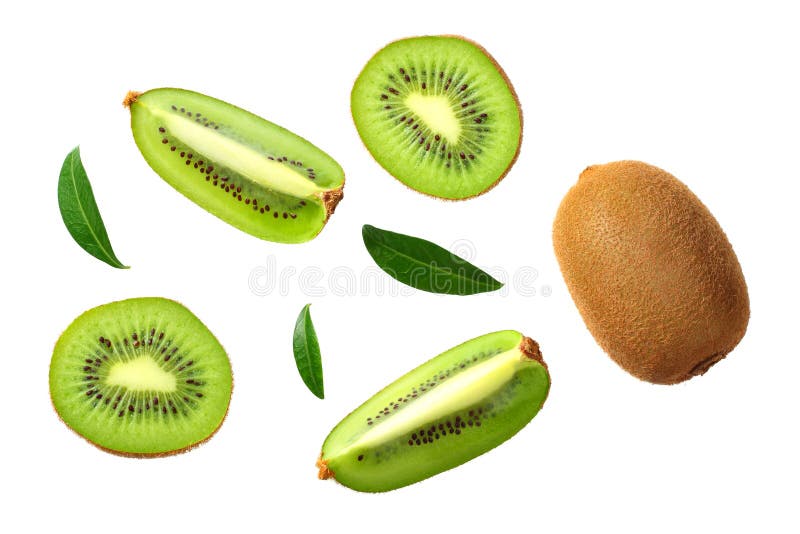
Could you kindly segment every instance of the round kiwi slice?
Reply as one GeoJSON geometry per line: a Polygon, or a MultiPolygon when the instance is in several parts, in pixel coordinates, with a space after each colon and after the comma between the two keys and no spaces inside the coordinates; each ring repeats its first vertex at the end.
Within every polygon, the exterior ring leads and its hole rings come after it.
{"type": "Polygon", "coordinates": [[[381,49],[366,65],[355,82],[351,96],[351,106],[354,122],[365,145],[377,162],[404,184],[422,193],[446,199],[464,199],[480,195],[494,186],[506,175],[519,153],[522,131],[522,114],[517,97],[504,72],[489,54],[477,44],[457,36],[428,36],[398,40],[381,49]]]}
{"type": "Polygon", "coordinates": [[[139,457],[160,456],[185,451],[209,439],[221,425],[227,412],[232,390],[232,376],[230,362],[222,346],[204,324],[183,305],[163,298],[137,298],[106,304],[89,310],[74,320],[57,341],[51,361],[49,381],[52,402],[59,416],[70,428],[101,449],[121,455],[139,457]]]}

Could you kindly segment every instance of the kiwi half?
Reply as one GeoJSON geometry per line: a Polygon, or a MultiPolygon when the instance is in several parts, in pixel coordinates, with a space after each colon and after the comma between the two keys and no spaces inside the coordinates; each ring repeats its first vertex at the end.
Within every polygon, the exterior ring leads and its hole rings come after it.
{"type": "Polygon", "coordinates": [[[358,491],[375,492],[387,491],[411,484],[457,466],[501,444],[522,429],[540,410],[549,392],[550,378],[536,342],[515,331],[501,331],[478,337],[441,354],[395,381],[375,395],[341,421],[326,438],[318,463],[320,479],[333,478],[342,484],[358,491]]]}
{"type": "Polygon", "coordinates": [[[432,196],[448,199],[464,199],[480,195],[498,183],[510,169],[519,154],[522,131],[522,115],[516,94],[502,69],[484,49],[475,43],[458,36],[427,36],[403,39],[389,44],[370,59],[356,80],[351,95],[351,110],[356,127],[365,145],[377,162],[396,178],[411,188],[432,196]]]}
{"type": "Polygon", "coordinates": [[[728,354],[744,336],[749,318],[749,298],[744,276],[734,251],[720,225],[704,204],[679,180],[662,169],[637,161],[619,161],[588,167],[561,202],[553,226],[554,248],[563,276],[574,301],[592,335],[618,365],[640,379],[659,384],[674,384],[702,374],[728,354]]]}
{"type": "Polygon", "coordinates": [[[123,104],[130,109],[132,130],[136,143],[148,164],[170,185],[214,215],[245,232],[266,240],[288,243],[309,241],[321,231],[343,196],[344,171],[329,155],[296,134],[228,103],[195,92],[164,87],[141,93],[129,92],[123,104]]]}
{"type": "Polygon", "coordinates": [[[227,412],[232,390],[232,374],[229,360],[222,346],[204,324],[180,303],[161,298],[137,298],[106,304],[87,311],[72,322],[56,343],[51,362],[49,379],[52,402],[60,418],[72,429],[93,444],[109,452],[134,457],[162,456],[187,450],[209,439],[221,425],[227,412]]]}

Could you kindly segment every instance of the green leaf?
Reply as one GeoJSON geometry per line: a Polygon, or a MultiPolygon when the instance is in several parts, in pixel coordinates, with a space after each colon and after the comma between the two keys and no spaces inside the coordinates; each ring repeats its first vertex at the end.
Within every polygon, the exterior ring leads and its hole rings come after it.
{"type": "Polygon", "coordinates": [[[365,224],[362,229],[362,235],[366,248],[378,266],[393,278],[407,285],[427,292],[457,295],[467,295],[493,291],[501,288],[503,284],[462,258],[439,246],[426,240],[381,229],[365,224]]]}
{"type": "Polygon", "coordinates": [[[96,203],[94,197],[91,186],[80,158],[78,146],[67,155],[60,173],[58,185],[58,199],[61,215],[65,225],[73,238],[82,248],[95,257],[116,268],[128,268],[119,261],[112,248],[96,203]]]}
{"type": "Polygon", "coordinates": [[[309,308],[311,304],[307,304],[302,310],[297,318],[293,338],[293,348],[295,361],[301,378],[311,392],[320,399],[324,399],[323,375],[320,350],[317,336],[311,318],[309,308]]]}

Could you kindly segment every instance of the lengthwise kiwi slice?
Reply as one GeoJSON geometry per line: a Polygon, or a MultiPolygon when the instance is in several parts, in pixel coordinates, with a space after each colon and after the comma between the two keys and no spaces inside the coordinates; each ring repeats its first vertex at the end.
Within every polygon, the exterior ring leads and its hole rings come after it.
{"type": "Polygon", "coordinates": [[[204,324],[182,304],[162,298],[135,298],[99,306],[81,314],[63,333],[56,344],[50,366],[50,393],[56,412],[70,428],[101,449],[121,455],[138,457],[161,456],[185,451],[209,439],[221,425],[227,412],[232,389],[232,374],[229,360],[222,346],[204,324]]]}
{"type": "Polygon", "coordinates": [[[489,54],[477,44],[458,36],[428,36],[398,40],[381,49],[366,65],[356,80],[351,95],[351,110],[356,127],[366,147],[381,166],[406,185],[425,194],[448,199],[464,199],[482,194],[500,181],[516,160],[520,147],[522,131],[522,116],[517,97],[504,72],[489,54]]]}
{"type": "Polygon", "coordinates": [[[131,110],[131,124],[135,141],[147,162],[170,185],[211,213],[243,231],[266,240],[288,243],[298,243],[310,240],[320,232],[341,199],[344,182],[344,171],[330,156],[298,135],[233,105],[195,92],[180,89],[164,88],[141,93],[129,92],[123,104],[131,110]]]}
{"type": "Polygon", "coordinates": [[[406,486],[462,464],[499,445],[517,433],[539,412],[547,397],[550,386],[550,377],[537,343],[516,331],[501,331],[474,338],[435,357],[387,386],[343,419],[330,433],[324,442],[318,463],[320,479],[333,478],[342,484],[358,491],[381,492],[406,486]]]}

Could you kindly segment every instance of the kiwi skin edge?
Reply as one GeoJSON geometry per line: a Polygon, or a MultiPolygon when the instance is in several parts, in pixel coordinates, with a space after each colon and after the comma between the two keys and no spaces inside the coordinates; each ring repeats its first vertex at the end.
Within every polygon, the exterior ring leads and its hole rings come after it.
{"type": "MultiPolygon", "coordinates": [[[[520,153],[523,140],[524,126],[522,107],[517,93],[506,73],[492,55],[481,45],[473,40],[457,34],[442,34],[437,37],[445,37],[458,39],[470,43],[481,51],[491,62],[506,83],[515,101],[518,112],[520,124],[520,133],[515,154],[509,163],[507,167],[495,181],[482,191],[473,195],[461,198],[446,198],[433,195],[413,188],[400,180],[395,180],[409,189],[416,192],[431,198],[448,202],[460,202],[481,196],[493,189],[504,179],[514,165],[520,153]]],[[[427,37],[424,35],[417,35],[396,39],[388,43],[376,52],[370,56],[370,59],[376,55],[385,48],[396,42],[411,38],[422,37],[427,37]]],[[[372,154],[359,134],[363,145],[378,164],[381,164],[372,154]]],[[[370,60],[368,60],[356,78],[363,72],[370,60]]],[[[353,118],[351,109],[351,118],[353,118]]]]}

